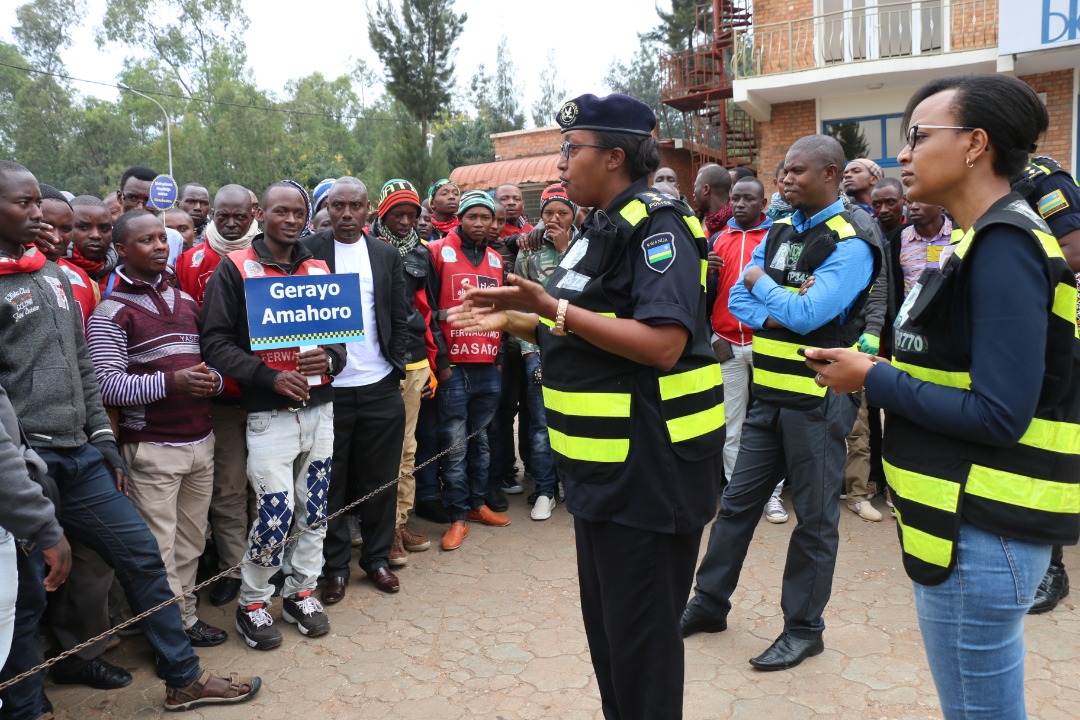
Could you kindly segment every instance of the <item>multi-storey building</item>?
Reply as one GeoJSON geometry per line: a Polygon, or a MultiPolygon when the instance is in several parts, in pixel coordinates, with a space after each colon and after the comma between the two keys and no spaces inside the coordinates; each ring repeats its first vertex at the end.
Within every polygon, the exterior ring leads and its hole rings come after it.
{"type": "Polygon", "coordinates": [[[717,0],[699,8],[695,48],[666,58],[665,103],[686,112],[692,123],[711,127],[710,144],[746,148],[745,113],[754,123],[753,165],[769,178],[793,139],[820,131],[838,136],[850,157],[863,156],[876,160],[888,174],[898,174],[896,158],[903,144],[899,123],[909,96],[919,85],[936,76],[964,72],[997,72],[1015,75],[1039,92],[1049,111],[1052,125],[1039,146],[1039,153],[1053,156],[1067,168],[1077,168],[1078,101],[1080,90],[1080,1],[1072,0],[717,0]]]}

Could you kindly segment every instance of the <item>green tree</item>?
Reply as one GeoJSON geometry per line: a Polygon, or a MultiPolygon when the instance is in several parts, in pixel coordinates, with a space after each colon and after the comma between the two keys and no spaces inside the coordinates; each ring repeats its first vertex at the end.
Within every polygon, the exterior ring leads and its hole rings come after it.
{"type": "Polygon", "coordinates": [[[29,81],[31,76],[24,71],[9,66],[24,67],[28,64],[15,46],[0,40],[0,91],[0,157],[9,158],[15,157],[15,136],[18,129],[16,118],[17,99],[21,90],[29,81]]]}
{"type": "Polygon", "coordinates": [[[421,127],[411,116],[411,112],[401,102],[394,102],[388,111],[393,122],[383,128],[386,141],[376,146],[374,162],[370,172],[366,173],[371,186],[369,190],[373,195],[385,180],[392,178],[405,178],[413,182],[421,194],[435,180],[449,175],[450,169],[444,145],[436,139],[429,154],[426,139],[421,127]]]}
{"type": "Polygon", "coordinates": [[[492,132],[504,132],[521,129],[525,126],[525,117],[518,101],[517,75],[516,68],[511,58],[507,39],[504,35],[500,40],[496,53],[496,68],[492,83],[492,95],[480,98],[480,106],[490,117],[492,132]]]}
{"type": "Polygon", "coordinates": [[[49,72],[63,71],[64,65],[59,52],[71,45],[71,30],[81,23],[86,13],[86,0],[34,0],[17,8],[16,17],[19,24],[12,29],[18,47],[22,54],[35,68],[49,72]]]}
{"type": "Polygon", "coordinates": [[[378,55],[384,68],[387,92],[400,103],[412,118],[420,124],[422,135],[426,136],[434,119],[449,108],[455,68],[453,58],[457,51],[454,47],[467,19],[466,13],[458,15],[453,11],[454,0],[402,0],[400,15],[389,0],[378,0],[374,14],[368,8],[368,30],[369,42],[378,55]]]}
{"type": "MultiPolygon", "coordinates": [[[[672,51],[690,50],[695,44],[695,35],[697,31],[697,10],[700,0],[671,0],[671,12],[665,11],[658,5],[654,6],[661,23],[651,31],[640,35],[643,39],[660,44],[672,51]]],[[[706,27],[711,29],[711,22],[706,22],[706,27]]],[[[712,12],[711,7],[708,12],[712,12]]]]}
{"type": "Polygon", "coordinates": [[[545,69],[541,72],[540,93],[540,98],[532,104],[531,113],[533,122],[536,127],[548,126],[554,124],[554,116],[566,98],[566,91],[558,76],[555,61],[555,50],[548,50],[545,69]]]}

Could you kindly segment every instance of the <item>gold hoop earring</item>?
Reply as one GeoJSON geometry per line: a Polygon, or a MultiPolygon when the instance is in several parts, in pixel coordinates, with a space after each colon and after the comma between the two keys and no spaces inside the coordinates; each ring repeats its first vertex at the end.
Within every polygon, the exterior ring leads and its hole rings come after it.
{"type": "Polygon", "coordinates": [[[968,158],[966,158],[965,163],[966,165],[969,169],[974,167],[974,163],[968,158]]]}

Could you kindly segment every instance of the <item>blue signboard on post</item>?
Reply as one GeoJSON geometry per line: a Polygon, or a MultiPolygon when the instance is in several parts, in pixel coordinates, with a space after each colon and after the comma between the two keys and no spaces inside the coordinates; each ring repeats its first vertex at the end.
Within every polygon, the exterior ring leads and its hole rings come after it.
{"type": "Polygon", "coordinates": [[[245,278],[245,289],[251,350],[255,351],[292,347],[313,346],[322,343],[341,343],[362,341],[364,337],[359,273],[343,274],[245,278]]]}
{"type": "Polygon", "coordinates": [[[149,195],[148,204],[157,210],[164,211],[174,206],[177,200],[178,194],[178,187],[174,179],[167,175],[159,175],[152,181],[149,195]]]}

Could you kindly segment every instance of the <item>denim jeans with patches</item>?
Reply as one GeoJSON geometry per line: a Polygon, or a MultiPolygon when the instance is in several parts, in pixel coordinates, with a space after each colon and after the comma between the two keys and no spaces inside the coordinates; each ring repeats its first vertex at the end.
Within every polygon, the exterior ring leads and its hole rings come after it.
{"type": "Polygon", "coordinates": [[[278,547],[264,556],[264,549],[281,543],[289,534],[301,535],[291,547],[286,579],[282,593],[285,598],[315,587],[323,564],[323,542],[326,532],[325,520],[334,438],[333,403],[327,403],[294,411],[280,410],[248,413],[246,433],[248,451],[247,470],[248,479],[256,495],[256,516],[251,530],[249,557],[253,555],[258,559],[242,568],[242,586],[238,602],[243,606],[259,603],[269,604],[273,591],[270,579],[283,565],[283,549],[278,547]],[[317,527],[309,532],[302,532],[317,523],[317,527]]]}

